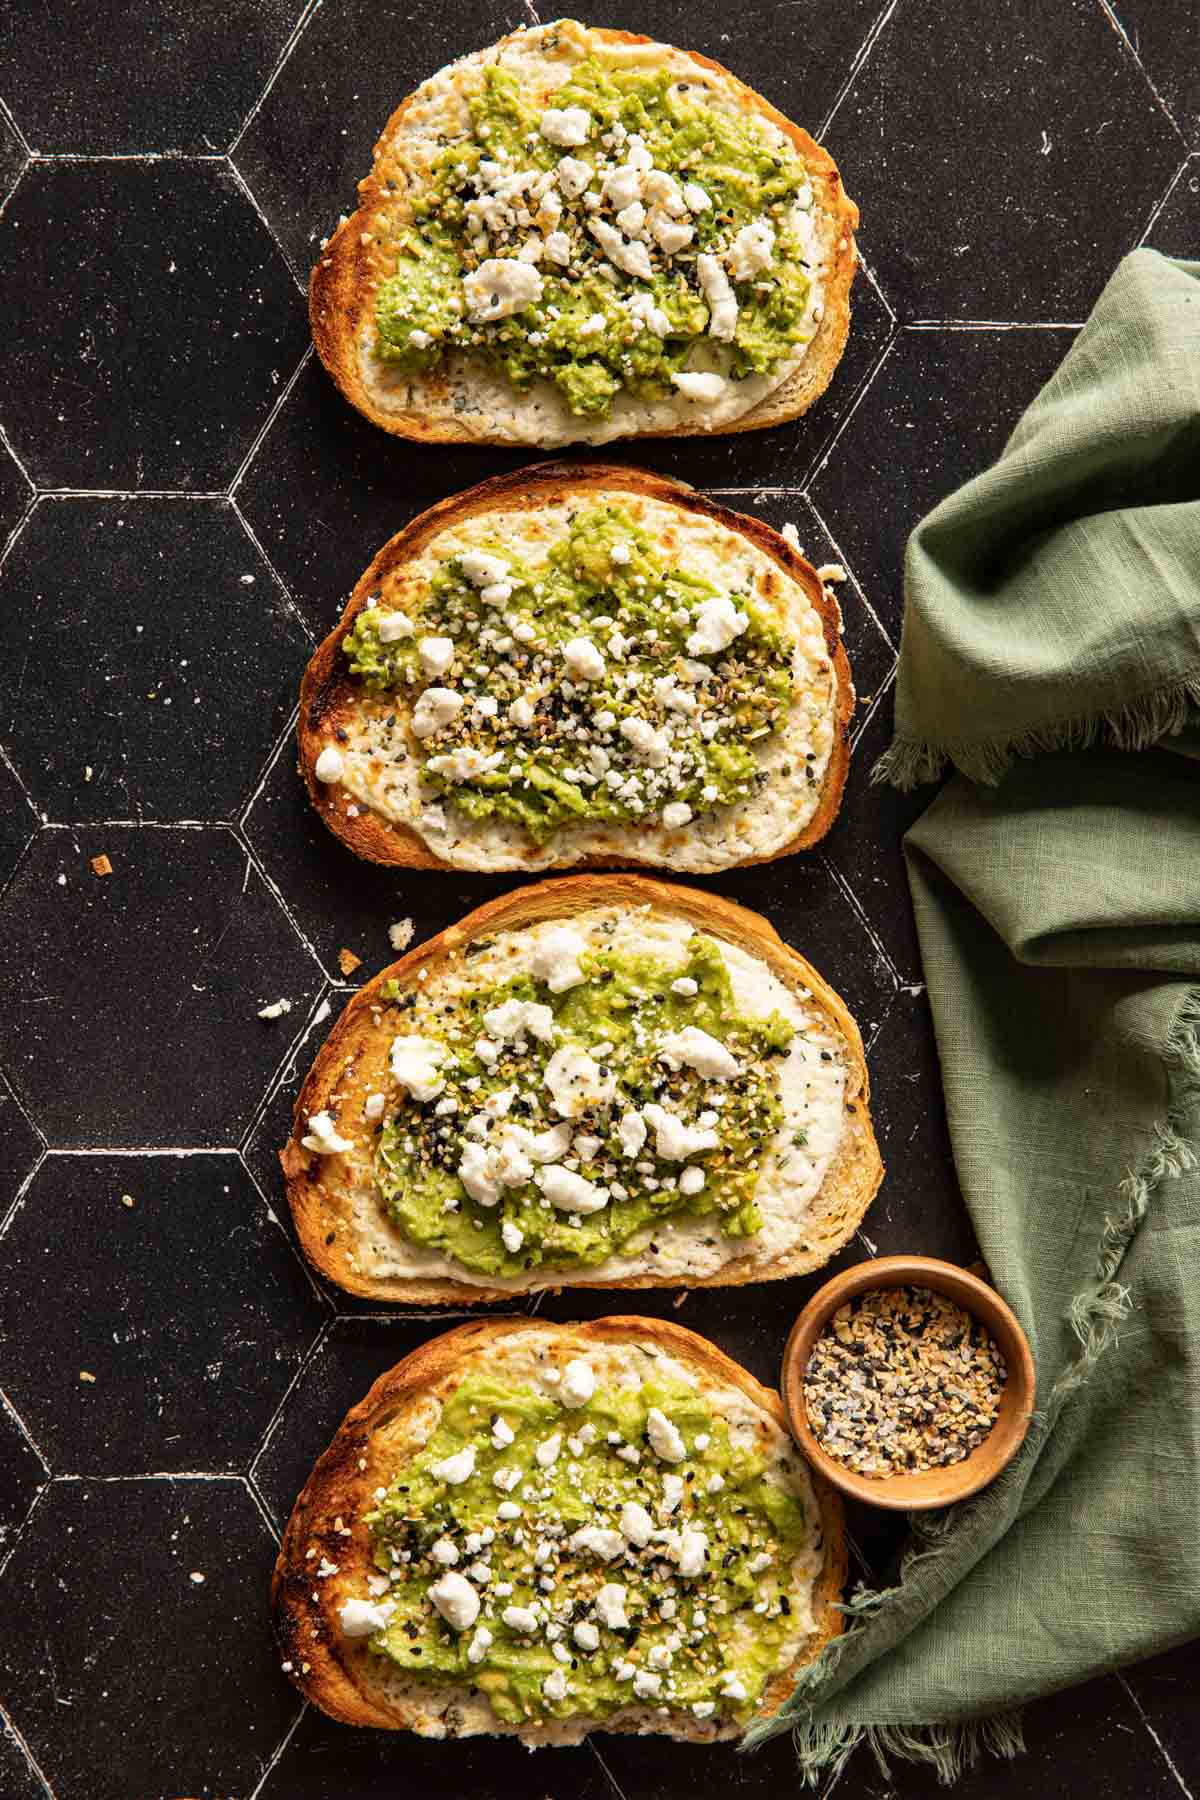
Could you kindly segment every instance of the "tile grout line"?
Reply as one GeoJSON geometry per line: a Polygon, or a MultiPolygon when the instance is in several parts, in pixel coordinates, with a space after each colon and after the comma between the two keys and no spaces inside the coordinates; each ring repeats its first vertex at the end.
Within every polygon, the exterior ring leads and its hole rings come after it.
{"type": "Polygon", "coordinates": [[[324,1314],[322,1329],[336,1315],[332,1303],[319,1286],[314,1273],[293,1233],[275,1211],[270,1200],[240,1150],[235,1152],[249,1181],[268,1213],[269,1221],[282,1236],[289,1252],[299,1267],[314,1297],[324,1314]]]}
{"type": "Polygon", "coordinates": [[[884,624],[876,609],[855,575],[853,560],[846,556],[840,544],[810,492],[806,491],[803,497],[810,508],[819,526],[835,549],[838,559],[849,572],[852,585],[866,611],[881,634],[894,658],[898,656],[898,649],[893,641],[891,633],[884,624]]]}
{"type": "Polygon", "coordinates": [[[1127,1681],[1123,1672],[1119,1669],[1116,1673],[1116,1679],[1127,1695],[1145,1729],[1152,1739],[1162,1758],[1186,1800],[1195,1800],[1168,1750],[1144,1710],[1136,1694],[1127,1681]]]}
{"type": "Polygon", "coordinates": [[[1138,247],[1142,246],[1173,196],[1193,158],[1191,154],[1185,154],[1183,160],[1158,201],[1152,209],[1138,242],[1138,247]]]}
{"type": "Polygon", "coordinates": [[[224,153],[231,161],[251,124],[257,116],[288,61],[311,19],[320,8],[322,0],[305,0],[295,24],[281,51],[274,67],[270,73],[263,88],[224,153]]]}
{"type": "Polygon", "coordinates": [[[261,559],[275,582],[286,609],[292,614],[310,654],[317,640],[308,621],[288,585],[280,575],[266,553],[254,529],[243,512],[235,495],[230,494],[225,502],[232,510],[256,553],[261,559]]]}
{"type": "Polygon", "coordinates": [[[0,115],[8,125],[23,152],[27,160],[32,159],[34,153],[9,104],[6,99],[0,96],[0,115]]]}
{"type": "Polygon", "coordinates": [[[608,1782],[619,1800],[628,1800],[626,1795],[605,1761],[593,1738],[589,1735],[586,1741],[608,1782]]]}
{"type": "Polygon", "coordinates": [[[296,1716],[276,1747],[270,1758],[263,1767],[260,1777],[250,1794],[249,1800],[257,1800],[266,1782],[288,1747],[301,1722],[309,1709],[307,1701],[302,1701],[296,1716]]]}
{"type": "Polygon", "coordinates": [[[833,121],[868,59],[876,43],[896,9],[899,0],[889,0],[869,30],[853,60],[845,80],[816,135],[819,142],[824,142],[833,121]]]}
{"type": "Polygon", "coordinates": [[[313,355],[313,345],[311,341],[306,347],[299,362],[274,402],[265,421],[253,441],[246,455],[236,471],[226,491],[227,497],[236,503],[236,492],[281,410],[313,355]]]}
{"type": "Polygon", "coordinates": [[[284,263],[286,269],[302,298],[307,298],[307,285],[296,271],[275,230],[255,195],[231,156],[226,156],[224,160],[236,184],[247,200],[266,231],[284,263]]]}
{"type": "Polygon", "coordinates": [[[0,1389],[0,1406],[9,1416],[41,1464],[47,1482],[53,1478],[49,1461],[27,1426],[24,1419],[3,1389],[0,1389]]]}
{"type": "Polygon", "coordinates": [[[300,1021],[277,1066],[269,1079],[268,1085],[236,1147],[237,1152],[244,1161],[252,1140],[268,1109],[290,1074],[294,1076],[300,1050],[318,1022],[329,1015],[321,1010],[330,995],[331,987],[326,979],[310,1006],[307,1015],[300,1021]]]}
{"type": "Polygon", "coordinates": [[[1159,109],[1180,141],[1186,145],[1185,135],[1151,76],[1109,0],[1098,0],[1099,9],[1116,35],[1125,52],[1140,74],[1159,109]]]}
{"type": "Polygon", "coordinates": [[[818,859],[833,882],[840,890],[858,919],[865,934],[883,963],[893,983],[893,991],[888,1000],[885,1017],[902,985],[900,974],[853,890],[830,859],[822,852],[818,859]]]}
{"type": "MultiPolygon", "coordinates": [[[[247,1469],[248,1478],[258,1485],[258,1467],[261,1459],[268,1449],[281,1422],[286,1407],[299,1382],[306,1373],[328,1339],[336,1321],[336,1315],[326,1317],[261,1435],[247,1469]]],[[[270,1505],[264,1497],[263,1504],[271,1511],[270,1505]]]]}
{"type": "Polygon", "coordinates": [[[1080,331],[1086,321],[1052,320],[1030,320],[919,318],[900,323],[899,331],[940,331],[949,333],[995,331],[1080,331]]]}
{"type": "Polygon", "coordinates": [[[334,983],[325,966],[324,960],[294,915],[290,906],[258,855],[246,831],[235,826],[234,831],[238,841],[244,848],[259,876],[275,899],[305,949],[312,959],[318,972],[332,988],[334,983]]]}
{"type": "Polygon", "coordinates": [[[281,1541],[281,1532],[270,1514],[248,1472],[240,1474],[239,1479],[250,1499],[253,1506],[267,1528],[269,1537],[277,1550],[281,1541]]]}
{"type": "Polygon", "coordinates": [[[31,1772],[41,1784],[48,1800],[57,1800],[54,1791],[35,1758],[24,1735],[11,1715],[4,1707],[0,1705],[0,1721],[3,1721],[3,1729],[18,1747],[25,1759],[31,1772]]]}

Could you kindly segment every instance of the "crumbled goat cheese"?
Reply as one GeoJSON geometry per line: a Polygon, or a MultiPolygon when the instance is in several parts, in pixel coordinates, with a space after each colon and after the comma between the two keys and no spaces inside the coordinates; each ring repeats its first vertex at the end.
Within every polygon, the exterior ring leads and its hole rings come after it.
{"type": "Polygon", "coordinates": [[[592,1397],[596,1388],[596,1379],[592,1366],[582,1359],[571,1359],[563,1368],[559,1396],[565,1408],[574,1409],[587,1403],[592,1397]]]}
{"type": "Polygon", "coordinates": [[[462,285],[470,323],[486,323],[510,317],[541,298],[543,290],[543,278],[532,265],[515,258],[488,258],[476,269],[464,277],[462,285]]]}
{"type": "Polygon", "coordinates": [[[624,1585],[609,1583],[602,1586],[595,1595],[593,1602],[594,1611],[602,1623],[610,1629],[617,1630],[627,1628],[629,1623],[625,1608],[626,1590],[624,1585]]]}
{"type": "Polygon", "coordinates": [[[599,680],[604,676],[607,666],[603,656],[591,639],[584,637],[570,639],[562,648],[563,662],[571,678],[575,680],[599,680]]]}
{"type": "Polygon", "coordinates": [[[442,675],[450,668],[455,656],[455,646],[452,639],[442,636],[426,636],[419,639],[418,654],[422,670],[426,677],[434,677],[442,675]]]}
{"type": "Polygon", "coordinates": [[[554,1019],[552,1009],[540,1003],[510,999],[484,1013],[483,1022],[487,1032],[504,1041],[515,1041],[530,1034],[541,1042],[552,1042],[554,1037],[554,1019]]]}
{"type": "Polygon", "coordinates": [[[636,1548],[645,1548],[649,1543],[654,1530],[654,1521],[646,1508],[636,1501],[627,1501],[622,1505],[619,1521],[620,1531],[636,1548]]]}
{"type": "Polygon", "coordinates": [[[463,697],[453,690],[431,686],[423,691],[414,707],[411,722],[413,733],[421,740],[433,735],[456,717],[465,704],[463,697]]]}
{"type": "Polygon", "coordinates": [[[380,614],[376,628],[380,643],[390,643],[412,636],[415,630],[414,622],[405,614],[399,611],[391,611],[380,614]]]}
{"type": "Polygon", "coordinates": [[[389,941],[392,949],[399,954],[404,952],[411,944],[414,934],[414,922],[410,917],[389,925],[388,930],[389,941]]]}
{"type": "Polygon", "coordinates": [[[747,280],[769,268],[775,242],[775,232],[766,219],[759,219],[742,228],[733,240],[729,255],[729,266],[736,280],[747,280]]]}
{"type": "Polygon", "coordinates": [[[748,628],[749,616],[736,608],[727,596],[717,596],[702,603],[696,614],[696,629],[688,636],[687,647],[690,656],[701,656],[722,651],[748,628]]]}
{"type": "Polygon", "coordinates": [[[713,404],[722,396],[727,384],[725,378],[714,372],[680,371],[672,373],[671,381],[686,398],[706,404],[713,404]]]}
{"type": "Polygon", "coordinates": [[[680,829],[690,821],[693,815],[691,806],[687,802],[678,801],[669,803],[664,808],[662,814],[662,822],[664,827],[669,830],[680,829]]]}
{"type": "Polygon", "coordinates": [[[315,765],[315,775],[322,783],[333,783],[340,779],[344,770],[344,758],[342,752],[334,745],[326,745],[318,755],[315,765]]]}
{"type": "Polygon", "coordinates": [[[459,561],[463,574],[472,585],[481,588],[504,581],[510,570],[510,564],[500,557],[482,551],[467,551],[460,556],[459,561]]]}
{"type": "Polygon", "coordinates": [[[501,1226],[501,1236],[506,1250],[511,1254],[515,1255],[521,1248],[524,1241],[524,1233],[512,1220],[504,1220],[501,1226]]]}
{"type": "Polygon", "coordinates": [[[588,1552],[607,1562],[623,1554],[625,1547],[625,1541],[620,1532],[601,1527],[589,1525],[576,1530],[568,1540],[568,1548],[576,1554],[588,1552]]]}
{"type": "Polygon", "coordinates": [[[545,981],[550,991],[557,994],[576,986],[585,979],[578,960],[586,951],[585,940],[569,926],[552,926],[545,930],[536,941],[531,959],[531,972],[535,979],[545,981]]]}
{"type": "Polygon", "coordinates": [[[476,1456],[475,1445],[469,1444],[461,1450],[442,1460],[431,1464],[430,1471],[434,1478],[445,1481],[449,1485],[460,1485],[469,1479],[474,1471],[476,1456]]]}
{"type": "Polygon", "coordinates": [[[361,1599],[352,1598],[345,1601],[339,1610],[339,1619],[344,1635],[351,1638],[365,1637],[385,1628],[394,1609],[394,1605],[381,1606],[361,1599]]]}
{"type": "Polygon", "coordinates": [[[437,1097],[444,1087],[444,1079],[437,1071],[445,1055],[445,1047],[436,1041],[415,1034],[407,1036],[401,1035],[393,1039],[390,1055],[390,1070],[397,1083],[419,1102],[426,1102],[437,1097]]]}
{"type": "Polygon", "coordinates": [[[663,1461],[678,1462],[684,1458],[686,1449],[683,1437],[675,1426],[658,1407],[651,1407],[647,1416],[647,1436],[656,1455],[663,1461]]]}
{"type": "Polygon", "coordinates": [[[697,257],[696,266],[701,288],[710,308],[709,334],[721,341],[732,341],[736,332],[739,311],[737,299],[721,262],[715,255],[703,253],[697,257]]]}
{"type": "Polygon", "coordinates": [[[475,1624],[480,1610],[480,1600],[475,1588],[460,1574],[450,1570],[428,1588],[428,1597],[439,1613],[454,1631],[461,1633],[475,1624]]]}
{"type": "Polygon", "coordinates": [[[577,1045],[564,1045],[550,1058],[544,1070],[543,1081],[554,1109],[561,1118],[576,1118],[591,1105],[606,1104],[614,1095],[616,1083],[615,1076],[602,1074],[599,1066],[591,1055],[577,1045]]]}
{"type": "Polygon", "coordinates": [[[564,109],[548,108],[542,113],[539,125],[540,134],[549,142],[560,147],[577,147],[587,143],[592,129],[591,115],[583,107],[568,107],[564,109]]]}
{"type": "Polygon", "coordinates": [[[648,249],[644,243],[636,240],[626,240],[615,227],[602,220],[592,219],[588,225],[589,231],[596,239],[608,259],[616,268],[629,275],[648,282],[652,279],[653,272],[648,249]]]}
{"type": "Polygon", "coordinates": [[[722,1080],[732,1079],[741,1074],[741,1065],[726,1047],[708,1033],[690,1024],[677,1033],[664,1034],[659,1044],[659,1054],[669,1066],[676,1069],[685,1064],[707,1079],[722,1080]]]}
{"type": "Polygon", "coordinates": [[[567,1212],[589,1214],[602,1209],[608,1204],[610,1192],[608,1188],[594,1184],[573,1171],[557,1165],[548,1165],[542,1169],[540,1183],[544,1194],[554,1207],[567,1212]]]}
{"type": "Polygon", "coordinates": [[[353,1142],[338,1135],[333,1117],[326,1109],[309,1116],[307,1133],[301,1140],[302,1148],[323,1155],[346,1153],[353,1149],[353,1142]]]}
{"type": "Polygon", "coordinates": [[[720,1137],[715,1131],[690,1125],[678,1116],[660,1105],[651,1102],[643,1109],[644,1117],[655,1130],[655,1148],[658,1156],[669,1161],[685,1161],[706,1151],[720,1147],[720,1137]]]}

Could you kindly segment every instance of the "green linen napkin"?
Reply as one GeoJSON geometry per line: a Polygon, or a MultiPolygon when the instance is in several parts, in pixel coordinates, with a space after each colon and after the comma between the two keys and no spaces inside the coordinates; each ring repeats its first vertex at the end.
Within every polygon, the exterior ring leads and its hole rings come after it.
{"type": "Polygon", "coordinates": [[[748,1745],[791,1727],[804,1775],[815,1785],[867,1738],[878,1752],[931,1761],[947,1782],[984,1747],[1016,1754],[1021,1703],[1200,1635],[1200,930],[1200,612],[1200,267],[1139,251],[1122,262],[1064,363],[1021,420],[997,464],[946,500],[918,526],[909,544],[895,740],[878,773],[904,785],[959,770],[906,838],[906,857],[941,1063],[956,1167],[985,1261],[1030,1336],[1038,1370],[1037,1414],[1019,1458],[982,1496],[937,1514],[914,1515],[897,1585],[853,1599],[846,1632],[807,1673],[778,1720],[751,1733],[748,1745]]]}

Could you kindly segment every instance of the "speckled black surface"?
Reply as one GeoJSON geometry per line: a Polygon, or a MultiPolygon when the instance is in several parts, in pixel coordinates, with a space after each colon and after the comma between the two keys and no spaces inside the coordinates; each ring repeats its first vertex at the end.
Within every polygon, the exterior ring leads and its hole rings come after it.
{"type": "MultiPolygon", "coordinates": [[[[291,709],[302,663],[374,550],[426,503],[521,460],[501,453],[421,451],[384,438],[346,408],[308,352],[302,284],[319,239],[352,199],[378,129],[400,96],[445,60],[535,16],[528,0],[417,6],[374,0],[9,0],[0,18],[0,899],[0,1788],[4,1800],[424,1800],[435,1795],[666,1800],[718,1785],[747,1800],[797,1789],[786,1742],[752,1759],[621,1738],[533,1759],[503,1742],[435,1745],[342,1729],[303,1709],[278,1669],[264,1610],[275,1540],[297,1489],[350,1402],[448,1315],[373,1311],[312,1281],[290,1241],[275,1160],[297,1084],[346,992],[336,954],[349,946],[371,975],[389,959],[387,922],[410,914],[424,937],[503,885],[469,877],[397,876],[357,866],[312,820],[294,773],[291,709]],[[294,1011],[264,1024],[257,1008],[283,995],[294,1011]]],[[[829,142],[864,213],[852,342],[832,388],[807,419],[776,432],[619,450],[797,530],[815,560],[842,559],[847,636],[861,699],[844,812],[819,853],[710,884],[761,909],[841,987],[865,1028],[888,1181],[846,1260],[908,1248],[969,1259],[972,1243],[954,1178],[898,838],[921,805],[869,788],[866,771],[888,738],[904,537],[918,514],[990,456],[1065,349],[1118,256],[1136,244],[1200,253],[1200,11],[1180,0],[748,0],[745,5],[614,0],[594,20],[660,34],[722,58],[829,142]]],[[[1186,1800],[1200,1791],[1196,1647],[1029,1708],[1027,1761],[979,1768],[960,1785],[962,1799],[1186,1800]]],[[[771,1380],[788,1325],[815,1280],[636,1302],[647,1313],[681,1318],[771,1380]]],[[[861,1753],[837,1782],[838,1795],[911,1800],[937,1792],[931,1774],[905,1767],[886,1777],[861,1753]]],[[[876,1573],[885,1571],[895,1527],[859,1511],[853,1536],[876,1573]]],[[[544,1317],[596,1316],[609,1301],[546,1299],[544,1317]]]]}

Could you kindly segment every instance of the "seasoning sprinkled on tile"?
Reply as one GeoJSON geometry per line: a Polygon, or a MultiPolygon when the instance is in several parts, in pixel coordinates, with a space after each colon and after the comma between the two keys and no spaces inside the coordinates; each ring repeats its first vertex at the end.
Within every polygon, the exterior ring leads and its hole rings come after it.
{"type": "Polygon", "coordinates": [[[961,1462],[988,1437],[997,1417],[1008,1368],[986,1327],[944,1296],[919,1286],[870,1290],[840,1308],[815,1344],[805,1372],[805,1405],[810,1428],[827,1453],[860,1475],[881,1479],[896,1473],[916,1473],[961,1462]]]}

